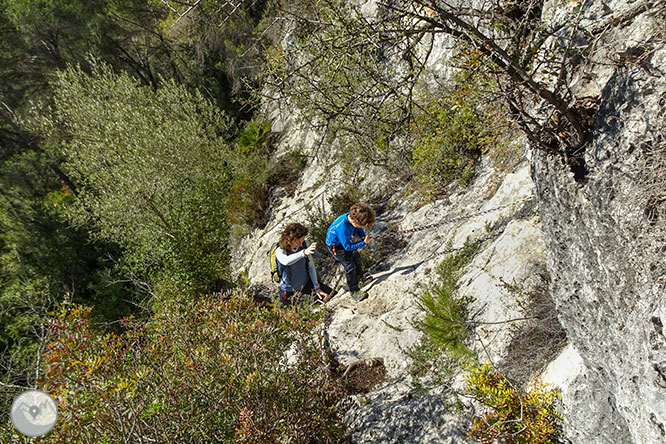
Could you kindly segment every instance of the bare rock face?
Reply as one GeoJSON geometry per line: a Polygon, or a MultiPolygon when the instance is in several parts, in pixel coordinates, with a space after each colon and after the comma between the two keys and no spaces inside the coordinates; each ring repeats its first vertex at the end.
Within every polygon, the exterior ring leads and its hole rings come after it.
{"type": "MultiPolygon", "coordinates": [[[[599,110],[591,143],[586,147],[585,158],[588,173],[584,180],[576,182],[571,171],[558,158],[535,154],[532,164],[552,280],[552,290],[561,322],[571,343],[582,360],[575,377],[564,394],[565,435],[572,443],[635,444],[663,443],[666,439],[666,339],[663,326],[666,321],[664,275],[663,234],[659,236],[659,220],[650,219],[646,202],[650,202],[650,190],[646,188],[645,153],[664,143],[666,108],[658,92],[663,91],[666,56],[661,48],[648,59],[650,65],[618,65],[601,90],[599,110]]],[[[648,21],[632,27],[649,26],[648,21]]]]}
{"type": "Polygon", "coordinates": [[[350,437],[353,443],[373,443],[418,444],[422,443],[455,444],[466,442],[465,428],[469,421],[468,415],[464,417],[449,408],[443,401],[443,390],[435,390],[421,394],[416,394],[406,381],[401,379],[394,381],[371,393],[347,413],[345,420],[350,429],[350,437]]]}

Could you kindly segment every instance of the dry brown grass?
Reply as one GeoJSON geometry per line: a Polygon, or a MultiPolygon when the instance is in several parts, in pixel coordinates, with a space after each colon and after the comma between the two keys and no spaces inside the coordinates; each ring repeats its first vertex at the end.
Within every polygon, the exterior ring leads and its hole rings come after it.
{"type": "Polygon", "coordinates": [[[525,387],[534,376],[547,365],[566,344],[566,333],[558,320],[556,308],[549,291],[548,277],[544,275],[542,280],[530,290],[525,291],[515,286],[507,286],[512,291],[517,292],[524,297],[522,303],[525,316],[528,320],[515,327],[513,338],[509,346],[507,355],[501,367],[503,374],[511,381],[519,387],[525,387]]]}

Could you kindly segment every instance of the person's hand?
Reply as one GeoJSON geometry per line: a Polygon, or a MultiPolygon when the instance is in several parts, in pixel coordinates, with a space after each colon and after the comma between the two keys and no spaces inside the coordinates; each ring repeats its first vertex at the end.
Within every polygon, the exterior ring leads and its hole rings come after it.
{"type": "Polygon", "coordinates": [[[372,235],[366,235],[364,239],[364,242],[367,244],[369,244],[373,237],[372,235]]]}
{"type": "Polygon", "coordinates": [[[317,243],[315,242],[309,246],[304,250],[304,254],[307,256],[312,255],[316,249],[317,243]]]}
{"type": "Polygon", "coordinates": [[[335,291],[333,290],[332,289],[331,293],[327,293],[324,291],[320,289],[318,289],[317,292],[318,295],[320,300],[325,303],[334,295],[335,291]]]}

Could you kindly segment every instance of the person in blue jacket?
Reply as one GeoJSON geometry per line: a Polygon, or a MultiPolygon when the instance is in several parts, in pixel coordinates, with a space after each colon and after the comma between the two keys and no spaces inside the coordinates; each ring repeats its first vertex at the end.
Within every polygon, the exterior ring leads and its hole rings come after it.
{"type": "Polygon", "coordinates": [[[337,261],[344,266],[348,288],[354,300],[361,301],[367,297],[367,293],[360,291],[359,280],[362,275],[362,266],[361,257],[358,250],[368,244],[372,240],[372,235],[366,235],[364,228],[369,228],[374,224],[375,213],[366,203],[355,203],[351,207],[349,212],[341,215],[328,227],[326,238],[326,243],[329,251],[337,261]],[[355,242],[352,241],[352,235],[356,235],[360,240],[355,242]]]}
{"type": "Polygon", "coordinates": [[[281,267],[279,306],[283,308],[289,305],[297,304],[305,300],[314,290],[321,301],[326,302],[332,295],[332,289],[325,284],[319,282],[313,258],[321,258],[321,254],[316,249],[317,243],[308,246],[305,239],[309,231],[307,227],[299,223],[292,223],[287,225],[281,235],[279,246],[276,250],[276,258],[281,267]]]}

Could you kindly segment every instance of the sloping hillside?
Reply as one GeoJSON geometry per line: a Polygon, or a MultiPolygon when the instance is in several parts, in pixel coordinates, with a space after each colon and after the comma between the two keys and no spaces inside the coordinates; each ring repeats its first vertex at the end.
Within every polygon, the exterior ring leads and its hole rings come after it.
{"type": "MultiPolygon", "coordinates": [[[[324,308],[332,313],[325,331],[339,361],[344,365],[380,359],[386,376],[366,394],[357,397],[347,419],[355,442],[462,442],[473,406],[463,398],[465,414],[461,415],[443,393],[453,396],[452,388],[461,389],[461,384],[451,377],[451,385],[424,392],[415,388],[411,374],[414,364],[409,352],[418,342],[421,333],[413,323],[424,315],[418,307],[418,296],[427,287],[437,282],[436,266],[444,259],[462,248],[466,241],[480,240],[480,246],[469,265],[464,268],[459,294],[473,298],[471,306],[479,339],[474,346],[481,359],[502,364],[516,327],[526,322],[528,303],[524,295],[544,285],[546,258],[539,214],[533,194],[534,190],[527,159],[523,158],[510,172],[498,173],[489,159],[481,163],[476,178],[466,188],[451,184],[447,197],[425,205],[418,205],[406,189],[392,189],[389,198],[383,202],[372,234],[383,234],[390,222],[392,230],[426,229],[403,235],[396,249],[367,246],[374,256],[381,255],[372,271],[374,279],[362,288],[371,294],[365,301],[355,302],[343,288],[324,308]]],[[[266,230],[253,230],[236,248],[234,260],[237,268],[246,270],[251,282],[262,292],[277,291],[268,273],[267,252],[278,239],[282,227],[291,222],[308,223],[309,214],[319,211],[341,188],[326,178],[335,176],[335,167],[315,159],[304,171],[293,197],[280,190],[274,191],[276,198],[266,230]]],[[[395,184],[368,168],[359,173],[365,177],[359,186],[379,190],[395,184]]],[[[298,137],[314,141],[286,126],[283,144],[288,146],[298,137]]],[[[340,282],[341,270],[336,267],[325,279],[330,283],[340,282]]],[[[514,155],[520,160],[522,149],[514,155]]]]}
{"type": "MultiPolygon", "coordinates": [[[[354,442],[429,443],[463,442],[469,419],[478,406],[456,394],[463,384],[458,372],[436,388],[417,390],[411,375],[418,364],[411,353],[422,335],[413,322],[424,315],[418,307],[418,295],[437,281],[436,265],[471,240],[481,244],[461,276],[458,297],[469,296],[474,334],[473,348],[481,361],[490,361],[518,380],[528,383],[542,373],[542,380],[562,390],[563,438],[573,443],[662,443],[666,432],[666,391],[664,387],[664,274],[662,217],[663,189],[648,188],[662,172],[648,166],[663,163],[666,51],[655,30],[663,24],[651,8],[663,7],[654,2],[585,2],[581,24],[596,45],[589,61],[574,78],[575,96],[592,100],[598,108],[590,138],[577,169],[568,159],[525,148],[518,164],[502,169],[485,157],[468,187],[451,185],[432,202],[422,205],[407,189],[374,169],[360,166],[353,183],[375,199],[380,212],[373,233],[423,227],[434,223],[438,226],[406,234],[391,248],[374,247],[374,280],[365,285],[371,296],[358,304],[343,290],[325,306],[332,313],[325,330],[338,359],[345,365],[373,359],[385,368],[385,377],[365,394],[357,395],[347,418],[354,442]]],[[[297,146],[312,157],[293,195],[275,189],[267,229],[254,231],[238,244],[233,255],[236,266],[246,269],[252,284],[271,289],[265,254],[286,223],[311,221],[309,214],[327,212],[333,199],[346,189],[342,173],[331,157],[336,147],[320,141],[316,132],[299,128],[292,116],[273,114],[274,127],[282,136],[279,154],[297,146]]],[[[553,1],[543,5],[544,20],[558,20],[581,3],[553,1]]]]}

